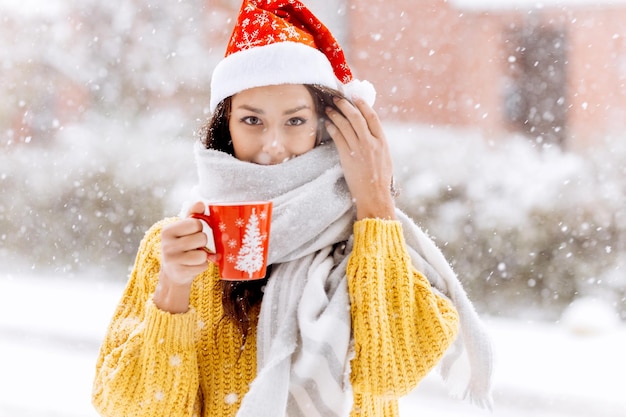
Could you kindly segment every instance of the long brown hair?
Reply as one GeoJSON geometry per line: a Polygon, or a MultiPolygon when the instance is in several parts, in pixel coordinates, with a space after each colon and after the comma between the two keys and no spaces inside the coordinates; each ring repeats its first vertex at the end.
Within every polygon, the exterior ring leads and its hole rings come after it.
{"type": "MultiPolygon", "coordinates": [[[[222,291],[222,302],[225,317],[233,321],[242,333],[242,345],[244,345],[251,327],[252,311],[255,307],[259,306],[262,300],[264,288],[271,273],[271,265],[270,265],[265,279],[249,281],[221,281],[222,291]]],[[[214,149],[234,155],[234,150],[229,129],[229,121],[232,98],[228,97],[218,104],[212,116],[200,133],[201,142],[208,149],[214,149]]],[[[333,101],[334,96],[344,97],[340,92],[323,86],[315,85],[305,85],[313,99],[318,120],[317,144],[321,143],[330,139],[324,126],[325,114],[325,108],[330,106],[336,108],[333,101]]]]}

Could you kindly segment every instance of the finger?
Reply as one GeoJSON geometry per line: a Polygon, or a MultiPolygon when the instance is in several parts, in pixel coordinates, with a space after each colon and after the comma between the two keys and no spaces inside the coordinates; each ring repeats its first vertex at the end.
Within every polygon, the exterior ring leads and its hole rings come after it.
{"type": "Polygon", "coordinates": [[[329,107],[326,111],[330,122],[326,124],[328,133],[338,146],[348,150],[358,148],[358,140],[353,128],[348,120],[337,111],[329,107]]]}
{"type": "Polygon", "coordinates": [[[198,232],[193,234],[182,237],[179,240],[181,249],[184,251],[188,251],[206,248],[208,241],[206,234],[202,232],[198,232]]]}
{"type": "Polygon", "coordinates": [[[384,139],[385,137],[384,131],[382,127],[382,124],[377,114],[372,107],[367,104],[362,98],[358,97],[354,97],[353,101],[358,110],[360,111],[364,118],[367,124],[369,130],[373,136],[380,139],[384,139]]]}
{"type": "Polygon", "coordinates": [[[339,121],[342,125],[345,123],[354,131],[356,140],[367,139],[369,134],[371,134],[364,116],[359,108],[346,99],[335,97],[335,104],[343,115],[339,121]]]}
{"type": "Polygon", "coordinates": [[[190,218],[186,218],[178,221],[174,223],[164,226],[162,232],[162,240],[175,239],[194,234],[202,231],[202,225],[201,221],[196,219],[190,218]]]}
{"type": "Polygon", "coordinates": [[[199,201],[197,202],[196,202],[190,207],[188,211],[187,216],[189,216],[194,213],[198,213],[201,214],[205,212],[206,208],[205,204],[200,201],[199,201]]]}
{"type": "Polygon", "coordinates": [[[351,145],[347,140],[346,142],[344,135],[340,132],[338,128],[331,123],[329,121],[327,124],[327,129],[336,146],[342,164],[345,170],[345,165],[348,161],[353,160],[358,150],[358,141],[353,140],[351,145]]]}
{"type": "Polygon", "coordinates": [[[342,113],[335,108],[328,106],[326,109],[326,113],[330,121],[343,133],[346,127],[351,128],[350,122],[346,119],[342,113]]]}
{"type": "Polygon", "coordinates": [[[199,266],[208,265],[207,261],[208,261],[206,252],[200,249],[197,249],[185,252],[179,257],[178,261],[181,265],[193,267],[199,266]]]}
{"type": "Polygon", "coordinates": [[[204,247],[207,245],[207,236],[202,231],[201,225],[197,227],[200,222],[192,219],[188,219],[171,226],[163,229],[161,237],[162,247],[163,253],[170,257],[176,257],[178,254],[204,247]]]}
{"type": "Polygon", "coordinates": [[[204,243],[198,243],[201,242],[206,242],[202,237],[200,239],[196,238],[194,241],[189,238],[182,238],[171,241],[163,241],[162,250],[163,258],[170,262],[186,264],[186,265],[193,264],[197,264],[207,257],[203,253],[203,249],[205,249],[204,243]],[[201,255],[198,259],[193,255],[198,253],[201,255]],[[190,257],[194,260],[190,263],[189,259],[190,257]]]}
{"type": "Polygon", "coordinates": [[[331,138],[335,143],[337,147],[343,149],[348,147],[347,142],[346,144],[345,138],[341,132],[330,120],[325,120],[325,127],[328,133],[331,138]]]}

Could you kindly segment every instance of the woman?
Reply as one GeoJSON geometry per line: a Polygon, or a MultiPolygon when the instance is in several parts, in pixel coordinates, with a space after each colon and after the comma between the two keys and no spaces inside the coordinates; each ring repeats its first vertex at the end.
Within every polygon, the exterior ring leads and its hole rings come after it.
{"type": "Polygon", "coordinates": [[[372,108],[373,87],[353,79],[339,47],[329,31],[298,1],[244,1],[225,57],[212,74],[211,117],[203,143],[196,146],[199,183],[195,191],[197,199],[181,217],[157,223],[142,241],[133,271],[99,355],[92,402],[103,416],[398,416],[398,398],[412,390],[438,362],[456,338],[460,322],[463,335],[455,345],[468,347],[473,373],[465,393],[479,402],[489,402],[490,349],[471,305],[446,262],[429,239],[393,203],[392,163],[381,124],[372,108]],[[270,199],[274,203],[268,277],[263,281],[231,282],[220,280],[218,270],[202,248],[208,243],[200,221],[188,216],[205,211],[204,201],[229,201],[270,199]]]}

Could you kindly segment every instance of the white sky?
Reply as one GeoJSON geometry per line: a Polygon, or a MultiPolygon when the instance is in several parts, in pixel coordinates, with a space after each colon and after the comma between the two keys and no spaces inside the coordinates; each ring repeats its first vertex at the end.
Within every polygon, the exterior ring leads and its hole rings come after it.
{"type": "Polygon", "coordinates": [[[571,7],[586,7],[590,6],[599,7],[626,6],[626,0],[448,0],[449,4],[460,9],[480,11],[481,10],[496,10],[519,9],[549,8],[554,7],[564,8],[571,7]]]}
{"type": "Polygon", "coordinates": [[[66,5],[72,1],[68,0],[0,0],[0,10],[2,10],[27,15],[54,15],[58,14],[64,10],[66,5]]]}
{"type": "MultiPolygon", "coordinates": [[[[619,6],[626,6],[626,0],[448,0],[449,4],[460,9],[481,11],[479,10],[501,10],[521,8],[540,8],[586,6],[602,7],[619,6]]],[[[0,0],[0,10],[6,10],[28,15],[37,14],[52,15],[57,14],[64,10],[66,5],[75,0],[0,0]]],[[[339,2],[333,0],[334,4],[339,2]]]]}

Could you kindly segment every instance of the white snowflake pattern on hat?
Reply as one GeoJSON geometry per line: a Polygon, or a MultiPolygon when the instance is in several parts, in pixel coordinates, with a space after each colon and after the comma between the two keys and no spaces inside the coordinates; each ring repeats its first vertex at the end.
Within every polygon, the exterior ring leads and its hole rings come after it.
{"type": "Polygon", "coordinates": [[[342,49],[328,28],[298,0],[268,0],[262,1],[244,0],[241,8],[223,60],[218,63],[212,75],[210,110],[214,111],[220,101],[243,90],[261,86],[287,84],[316,84],[340,91],[348,97],[359,96],[372,106],[376,93],[371,83],[354,79],[342,49]]]}

